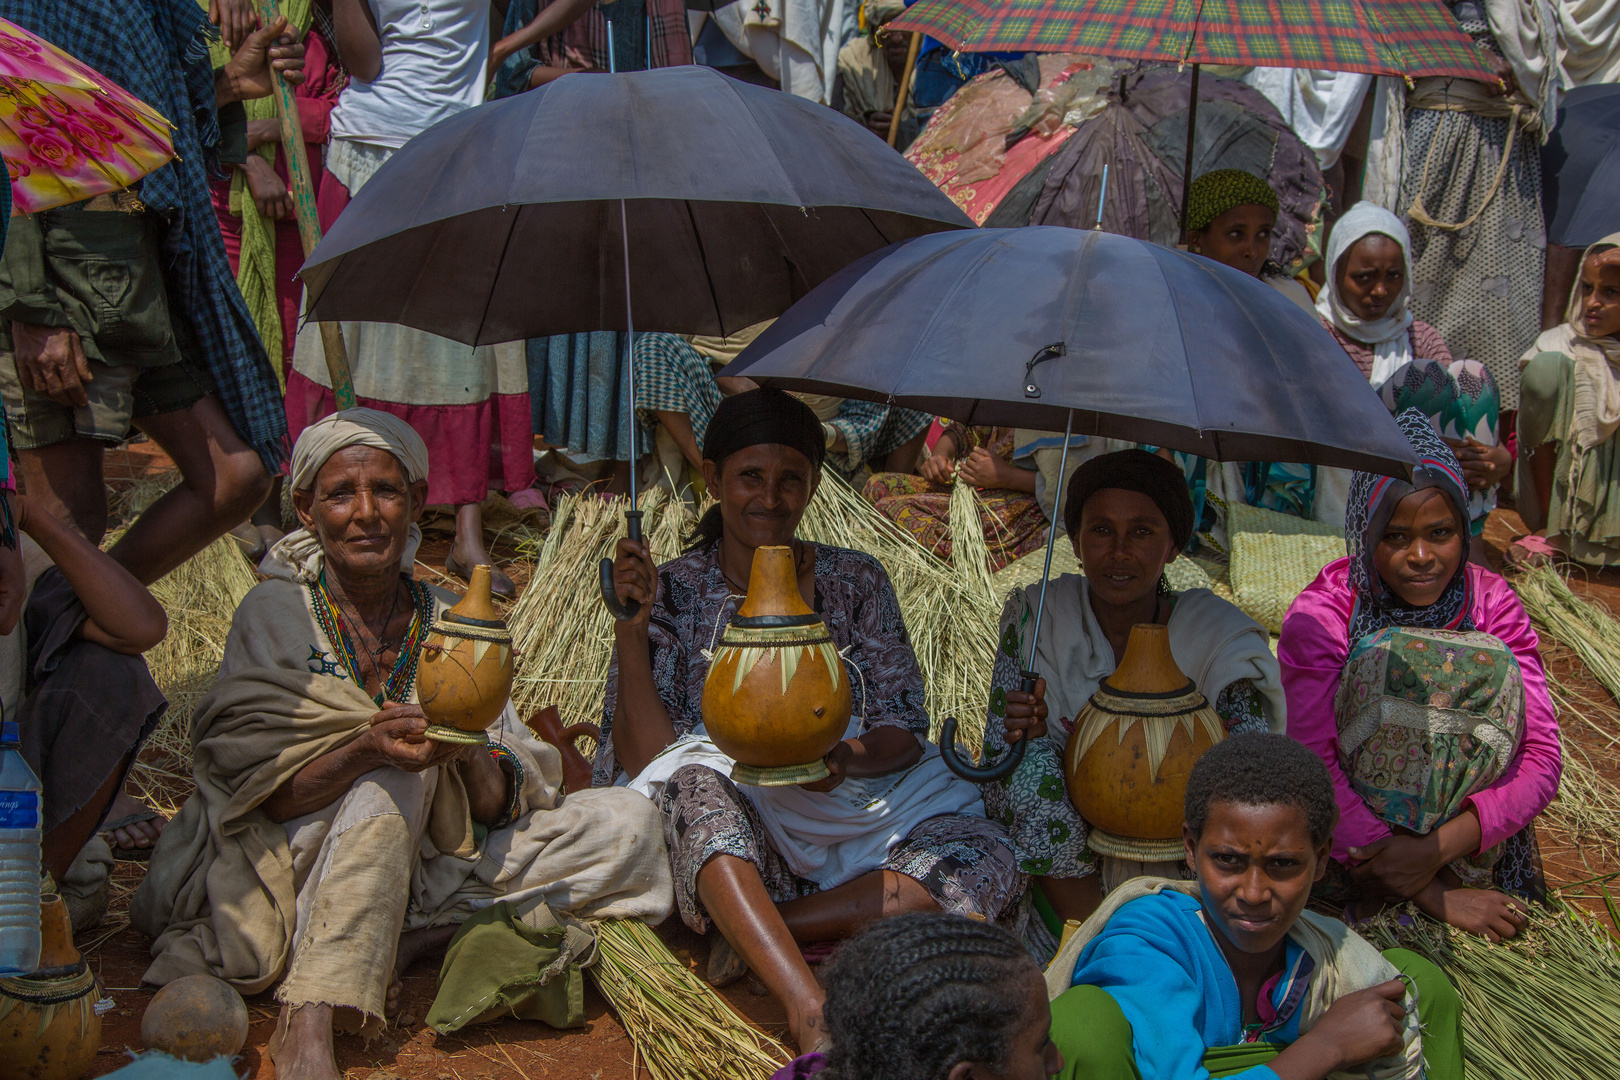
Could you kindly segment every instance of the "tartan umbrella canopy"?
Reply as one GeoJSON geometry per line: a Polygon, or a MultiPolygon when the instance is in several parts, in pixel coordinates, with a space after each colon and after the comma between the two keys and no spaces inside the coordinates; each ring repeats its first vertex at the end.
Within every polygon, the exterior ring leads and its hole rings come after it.
{"type": "Polygon", "coordinates": [[[1440,0],[919,0],[888,28],[925,33],[962,52],[1081,52],[1107,56],[1201,64],[1300,67],[1407,77],[1436,76],[1495,82],[1498,78],[1440,0]]]}

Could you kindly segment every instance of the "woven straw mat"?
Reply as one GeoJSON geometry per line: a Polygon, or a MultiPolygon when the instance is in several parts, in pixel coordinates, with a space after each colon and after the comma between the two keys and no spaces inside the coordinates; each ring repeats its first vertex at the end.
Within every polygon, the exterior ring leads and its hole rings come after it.
{"type": "Polygon", "coordinates": [[[1274,634],[1280,632],[1282,621],[1291,603],[1328,563],[1346,554],[1342,533],[1327,525],[1260,508],[1234,503],[1228,505],[1228,529],[1231,537],[1230,578],[1234,604],[1274,634]]]}

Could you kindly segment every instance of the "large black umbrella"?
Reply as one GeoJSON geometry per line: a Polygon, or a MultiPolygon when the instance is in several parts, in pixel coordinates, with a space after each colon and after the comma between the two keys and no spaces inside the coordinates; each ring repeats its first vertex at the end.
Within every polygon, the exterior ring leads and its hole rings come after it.
{"type": "Polygon", "coordinates": [[[1543,184],[1550,243],[1582,249],[1620,230],[1620,85],[1606,84],[1576,88],[1564,97],[1551,138],[1542,151],[1543,184]]]}
{"type": "MultiPolygon", "coordinates": [[[[1417,458],[1382,401],[1342,348],[1311,314],[1257,279],[1203,257],[1111,233],[1046,226],[923,236],[866,257],[829,279],[767,329],[723,372],[792,389],[867,397],[975,423],[1077,432],[1155,444],[1220,460],[1291,461],[1408,475],[1417,458]]],[[[992,770],[963,766],[953,748],[954,722],[946,722],[940,744],[948,765],[970,780],[1008,775],[1022,756],[1024,739],[992,770]]],[[[1057,529],[1048,530],[1047,572],[1057,529]]],[[[1025,689],[1033,689],[1035,674],[1024,671],[1025,689]]],[[[1035,625],[1044,607],[1045,576],[1035,625]]]]}
{"type": "Polygon", "coordinates": [[[465,111],[416,136],[383,165],[347,207],[303,268],[312,319],[396,322],[473,344],[488,344],[559,333],[638,329],[707,334],[727,334],[779,314],[821,281],[856,259],[898,240],[973,224],[952,202],[882,140],[844,116],[807,100],[729,78],[707,67],[685,66],[619,74],[571,73],[536,90],[465,111]],[[631,327],[625,289],[627,271],[635,310],[631,327]],[[627,269],[621,215],[629,237],[627,269]]]}
{"type": "MultiPolygon", "coordinates": [[[[600,329],[729,334],[778,314],[848,263],[899,240],[973,225],[961,210],[882,140],[849,119],[819,104],[723,76],[710,68],[687,66],[618,74],[570,74],[528,93],[465,111],[416,136],[387,161],[353,199],[300,272],[309,289],[309,318],[400,323],[475,345],[600,329]]],[[[602,560],[603,598],[619,619],[632,615],[612,594],[610,560],[602,560]]],[[[632,468],[628,532],[641,539],[632,468]]],[[[633,417],[636,397],[632,364],[627,412],[633,417]]]]}

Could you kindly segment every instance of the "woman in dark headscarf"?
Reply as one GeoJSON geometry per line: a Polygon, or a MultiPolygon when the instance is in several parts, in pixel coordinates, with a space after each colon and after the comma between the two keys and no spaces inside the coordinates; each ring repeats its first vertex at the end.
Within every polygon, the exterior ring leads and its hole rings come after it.
{"type": "Polygon", "coordinates": [[[1038,876],[1049,928],[1058,934],[1063,919],[1084,919],[1115,880],[1139,871],[1142,863],[1109,860],[1099,884],[1096,857],[1088,848],[1089,827],[1067,799],[1061,760],[1076,717],[1101,680],[1115,670],[1134,624],[1167,623],[1174,660],[1213,705],[1229,730],[1282,730],[1283,692],[1266,630],[1231,604],[1203,588],[1173,594],[1163,576],[1164,567],[1185,547],[1194,526],[1193,509],[1180,469],[1143,449],[1131,449],[1096,457],[1081,465],[1069,482],[1064,523],[1085,575],[1061,575],[1049,584],[1033,669],[1045,676],[1033,696],[1019,690],[1038,603],[1039,583],[1010,594],[1001,618],[984,739],[985,760],[997,760],[1006,749],[1006,732],[1022,731],[1035,740],[1010,778],[984,786],[985,801],[991,816],[1007,825],[1025,858],[1021,868],[1038,876]]]}
{"type": "Polygon", "coordinates": [[[1410,899],[1432,916],[1493,939],[1511,936],[1525,924],[1523,904],[1507,894],[1534,895],[1540,888],[1531,823],[1555,796],[1562,764],[1556,721],[1532,627],[1518,597],[1500,576],[1467,560],[1469,502],[1462,468],[1422,412],[1409,408],[1396,418],[1420,459],[1411,482],[1359,471],[1352,480],[1346,516],[1347,557],[1330,564],[1295,601],[1284,621],[1278,653],[1287,697],[1288,733],[1319,753],[1334,780],[1341,815],[1332,853],[1343,870],[1329,875],[1333,896],[1348,902],[1410,899]]]}
{"type": "Polygon", "coordinates": [[[824,1038],[821,991],[799,946],[847,937],[867,921],[904,911],[941,910],[997,920],[1021,893],[1025,881],[1006,833],[985,818],[977,787],[950,775],[928,741],[924,683],[891,584],[877,560],[863,553],[801,541],[795,531],[819,481],[826,443],[820,422],[810,408],[782,391],[761,388],[725,399],[717,408],[704,438],[704,480],[718,502],[699,523],[689,551],[655,569],[646,545],[620,540],[613,572],[619,597],[641,603],[637,618],[616,624],[616,656],[608,676],[595,782],[625,783],[657,800],[663,813],[682,918],[699,933],[713,921],[721,935],[710,948],[709,979],[717,986],[751,968],[783,1002],[800,1049],[813,1051],[824,1038]],[[827,623],[853,691],[852,721],[844,739],[825,759],[831,777],[800,787],[739,787],[726,777],[732,763],[705,736],[700,706],[713,645],[745,595],[756,548],[778,545],[792,548],[802,597],[827,623]]]}

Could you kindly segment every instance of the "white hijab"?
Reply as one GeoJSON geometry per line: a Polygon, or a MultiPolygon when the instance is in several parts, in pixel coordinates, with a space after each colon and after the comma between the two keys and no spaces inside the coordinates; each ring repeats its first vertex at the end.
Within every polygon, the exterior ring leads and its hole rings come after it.
{"type": "Polygon", "coordinates": [[[1414,318],[1410,310],[1412,271],[1409,233],[1404,224],[1390,211],[1368,201],[1357,203],[1335,223],[1326,254],[1326,282],[1316,299],[1316,308],[1320,315],[1353,340],[1372,347],[1375,360],[1368,380],[1375,386],[1382,384],[1402,365],[1413,360],[1410,330],[1414,318]],[[1405,266],[1405,280],[1401,290],[1382,318],[1370,321],[1359,318],[1345,305],[1337,289],[1338,262],[1357,241],[1372,234],[1385,235],[1401,246],[1405,266]]]}
{"type": "MultiPolygon", "coordinates": [[[[1578,275],[1566,307],[1566,322],[1542,333],[1520,359],[1521,368],[1538,354],[1544,352],[1562,352],[1574,361],[1574,394],[1569,436],[1579,449],[1586,450],[1604,443],[1620,429],[1620,341],[1613,337],[1593,338],[1585,332],[1582,318],[1581,283],[1578,275]]],[[[1589,246],[1582,255],[1581,269],[1591,256],[1609,248],[1620,247],[1620,233],[1614,233],[1589,246]]]]}
{"type": "MultiPolygon", "coordinates": [[[[388,413],[366,408],[355,408],[331,414],[305,429],[295,443],[289,469],[289,480],[294,491],[312,489],[318,472],[333,455],[350,446],[367,446],[385,450],[401,462],[411,483],[428,478],[429,458],[424,440],[404,421],[388,413]]],[[[324,555],[317,537],[309,529],[301,528],[287,534],[269,550],[258,569],[267,575],[306,584],[317,580],[324,565],[324,555]]],[[[402,560],[402,572],[410,575],[422,540],[420,528],[414,523],[410,524],[402,560]]]]}

